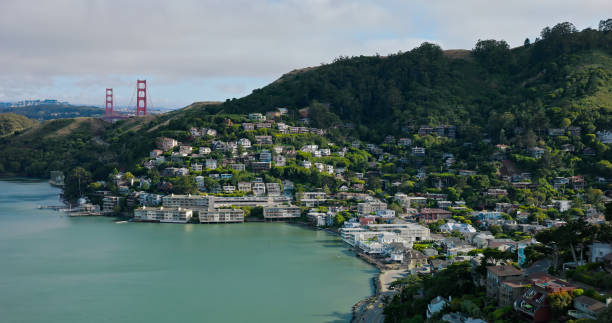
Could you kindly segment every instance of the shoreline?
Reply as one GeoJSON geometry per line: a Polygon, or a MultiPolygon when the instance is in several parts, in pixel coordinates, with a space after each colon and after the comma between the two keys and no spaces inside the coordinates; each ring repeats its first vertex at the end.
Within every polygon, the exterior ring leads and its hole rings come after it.
{"type": "MultiPolygon", "coordinates": [[[[373,289],[373,294],[355,303],[351,308],[351,318],[350,322],[357,322],[358,318],[358,315],[365,313],[361,308],[368,303],[376,300],[381,295],[382,285],[380,277],[389,269],[384,265],[375,261],[370,257],[356,250],[351,246],[343,242],[347,247],[356,257],[373,266],[378,270],[377,274],[370,279],[373,289]],[[361,309],[362,313],[358,313],[361,309]]],[[[51,184],[48,179],[21,177],[8,177],[4,178],[0,178],[3,181],[13,181],[46,182],[49,186],[62,190],[57,200],[66,205],[71,205],[71,203],[63,198],[63,187],[51,184]]],[[[338,237],[341,235],[336,231],[328,228],[321,228],[314,226],[310,222],[298,221],[289,221],[283,223],[291,224],[310,229],[314,231],[324,231],[329,234],[338,237]]],[[[127,217],[121,214],[111,214],[107,215],[101,214],[99,216],[118,219],[126,219],[127,217]]],[[[265,223],[265,221],[251,221],[249,222],[265,223]]],[[[246,221],[242,223],[248,223],[246,221]]]]}

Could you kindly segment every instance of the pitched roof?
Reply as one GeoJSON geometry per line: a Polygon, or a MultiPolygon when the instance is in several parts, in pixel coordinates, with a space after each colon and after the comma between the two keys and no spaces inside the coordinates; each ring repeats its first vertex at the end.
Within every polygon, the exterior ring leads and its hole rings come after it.
{"type": "Polygon", "coordinates": [[[574,300],[575,303],[580,303],[584,304],[587,309],[593,312],[597,312],[605,308],[606,306],[605,304],[599,301],[587,296],[582,295],[577,297],[574,300]]]}

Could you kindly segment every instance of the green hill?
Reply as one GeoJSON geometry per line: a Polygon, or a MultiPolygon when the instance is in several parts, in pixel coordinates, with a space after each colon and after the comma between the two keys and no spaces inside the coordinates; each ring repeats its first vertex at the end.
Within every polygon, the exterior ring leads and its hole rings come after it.
{"type": "Polygon", "coordinates": [[[29,128],[37,124],[37,122],[28,118],[24,116],[11,113],[0,114],[0,136],[4,136],[6,135],[13,134],[14,132],[29,128]]]}
{"type": "MultiPolygon", "coordinates": [[[[262,112],[285,106],[293,111],[309,106],[315,101],[326,104],[329,110],[343,121],[357,125],[355,133],[365,139],[380,141],[387,134],[400,134],[408,127],[416,128],[422,125],[455,124],[459,126],[458,133],[467,134],[475,130],[497,138],[502,128],[507,133],[517,126],[535,130],[547,127],[557,127],[568,117],[574,126],[611,128],[610,112],[612,108],[610,79],[612,75],[612,32],[588,29],[578,33],[571,24],[564,23],[542,31],[542,39],[528,45],[512,49],[503,41],[481,40],[471,52],[444,51],[436,45],[426,43],[408,52],[385,56],[339,57],[333,63],[288,74],[277,81],[241,99],[228,100],[221,106],[224,111],[233,113],[262,112]],[[477,125],[483,129],[474,129],[472,125],[477,125]]],[[[327,119],[327,109],[319,109],[310,118],[316,123],[327,119]]]]}
{"type": "Polygon", "coordinates": [[[458,164],[471,168],[494,169],[486,165],[493,150],[480,144],[485,140],[492,144],[502,143],[513,147],[515,161],[521,169],[536,172],[540,170],[551,176],[550,166],[567,175],[578,171],[612,177],[612,157],[609,147],[594,139],[596,131],[612,129],[612,31],[587,29],[579,32],[568,22],[542,30],[542,38],[530,44],[512,49],[503,41],[487,40],[478,42],[472,50],[445,51],[433,44],[425,44],[408,52],[385,56],[340,58],[329,64],[294,71],[285,75],[275,82],[241,99],[232,99],[220,104],[198,103],[177,111],[109,124],[97,119],[80,118],[47,121],[21,134],[0,139],[0,174],[17,174],[33,176],[46,176],[49,170],[70,170],[79,165],[91,171],[96,179],[105,179],[110,168],[133,169],[153,147],[156,136],[169,136],[181,140],[187,138],[189,126],[201,127],[214,122],[224,129],[227,140],[236,140],[234,131],[221,125],[225,119],[237,114],[272,111],[279,107],[289,108],[288,121],[296,123],[307,108],[311,126],[328,129],[329,136],[337,143],[348,143],[356,137],[379,145],[387,135],[412,138],[416,144],[433,152],[423,163],[434,168],[443,151],[455,154],[458,164]],[[415,134],[422,125],[434,126],[447,124],[456,125],[457,139],[449,142],[415,134]],[[581,137],[547,137],[547,131],[552,128],[567,129],[569,125],[581,128],[581,137]],[[552,157],[536,163],[524,158],[534,146],[549,148],[552,157]],[[573,145],[577,155],[585,148],[595,150],[595,156],[555,156],[567,144],[573,145]],[[476,147],[468,151],[465,147],[476,147]]]}

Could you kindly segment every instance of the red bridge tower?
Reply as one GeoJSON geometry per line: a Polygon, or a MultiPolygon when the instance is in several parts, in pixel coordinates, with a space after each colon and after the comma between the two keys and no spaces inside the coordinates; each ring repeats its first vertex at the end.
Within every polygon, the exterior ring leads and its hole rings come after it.
{"type": "Polygon", "coordinates": [[[113,115],[113,89],[111,88],[106,88],[106,96],[105,115],[108,117],[113,115]]]}
{"type": "Polygon", "coordinates": [[[147,97],[146,84],[146,80],[137,80],[137,111],[136,115],[139,116],[142,114],[143,116],[147,114],[147,97]]]}

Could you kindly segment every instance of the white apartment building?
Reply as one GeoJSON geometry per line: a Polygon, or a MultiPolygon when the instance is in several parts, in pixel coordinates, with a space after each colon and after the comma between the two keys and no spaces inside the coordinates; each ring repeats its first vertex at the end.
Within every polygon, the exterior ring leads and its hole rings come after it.
{"type": "Polygon", "coordinates": [[[268,206],[263,208],[263,212],[264,218],[268,220],[297,218],[301,216],[301,211],[300,207],[288,205],[278,205],[276,206],[268,206]]]}
{"type": "Polygon", "coordinates": [[[186,209],[178,207],[142,207],[134,210],[134,219],[137,221],[149,221],[167,223],[185,223],[189,221],[192,217],[193,211],[189,209],[186,209]]]}
{"type": "Polygon", "coordinates": [[[204,210],[199,211],[199,219],[200,223],[239,223],[244,222],[244,210],[240,209],[230,208],[216,208],[212,209],[204,210]]]}

